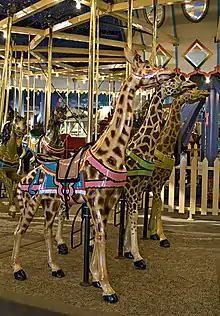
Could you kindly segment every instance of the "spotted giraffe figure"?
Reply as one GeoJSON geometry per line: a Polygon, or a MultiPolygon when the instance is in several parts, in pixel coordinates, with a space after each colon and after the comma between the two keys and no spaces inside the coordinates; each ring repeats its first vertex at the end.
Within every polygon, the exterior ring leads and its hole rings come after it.
{"type": "Polygon", "coordinates": [[[164,126],[156,143],[154,155],[155,167],[152,177],[150,180],[149,187],[153,194],[153,201],[151,214],[149,224],[150,238],[154,240],[160,240],[160,246],[166,248],[170,247],[170,243],[166,237],[163,231],[162,221],[161,216],[162,207],[161,192],[164,185],[169,178],[174,166],[175,160],[173,157],[176,143],[181,126],[180,123],[180,114],[181,106],[185,103],[192,104],[206,98],[210,94],[206,91],[193,89],[193,90],[188,91],[176,98],[172,103],[170,110],[169,115],[164,126]]]}
{"type": "Polygon", "coordinates": [[[156,142],[161,132],[162,120],[162,116],[163,112],[162,109],[164,98],[168,96],[176,96],[196,86],[192,81],[185,81],[183,76],[174,75],[174,77],[164,82],[161,86],[157,88],[151,99],[150,106],[144,121],[137,134],[134,135],[129,142],[126,152],[126,165],[128,172],[128,177],[125,189],[125,195],[127,203],[127,211],[128,213],[126,226],[124,246],[124,254],[126,258],[134,259],[134,266],[138,269],[146,270],[146,264],[139,252],[137,232],[138,208],[141,203],[143,192],[147,186],[153,171],[154,167],[153,159],[156,142]]]}
{"type": "Polygon", "coordinates": [[[44,163],[24,177],[18,187],[17,195],[21,212],[20,220],[14,234],[14,245],[12,257],[12,262],[14,273],[14,277],[18,280],[26,280],[26,274],[22,268],[18,257],[20,248],[21,238],[27,230],[40,204],[42,204],[45,215],[45,222],[44,231],[46,244],[48,255],[48,264],[52,271],[52,275],[59,278],[64,276],[64,273],[55,262],[52,249],[52,227],[62,195],[63,189],[62,184],[58,183],[59,169],[60,164],[67,167],[68,179],[77,178],[73,175],[77,164],[79,171],[77,177],[82,176],[84,180],[84,186],[85,192],[79,191],[73,186],[78,184],[75,182],[68,181],[68,203],[80,203],[86,201],[91,213],[95,228],[95,240],[93,253],[90,268],[92,274],[94,287],[102,287],[104,300],[113,303],[117,301],[117,295],[110,285],[108,278],[106,259],[105,238],[105,234],[108,216],[112,208],[116,205],[126,181],[125,154],[126,147],[129,140],[133,122],[133,116],[132,101],[136,90],[143,86],[150,88],[160,84],[172,75],[171,70],[155,69],[150,69],[147,63],[142,61],[139,55],[134,55],[126,46],[125,53],[127,61],[131,63],[132,69],[132,73],[125,81],[122,87],[112,120],[109,126],[93,146],[87,149],[83,149],[73,158],[65,160],[59,160],[54,162],[49,159],[49,164],[44,163]],[[56,185],[55,189],[55,193],[43,193],[40,190],[53,173],[54,171],[53,181],[56,185]]]}

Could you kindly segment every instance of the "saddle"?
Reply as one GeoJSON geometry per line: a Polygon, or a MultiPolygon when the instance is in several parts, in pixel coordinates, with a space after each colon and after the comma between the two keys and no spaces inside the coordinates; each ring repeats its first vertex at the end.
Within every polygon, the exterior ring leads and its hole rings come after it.
{"type": "Polygon", "coordinates": [[[78,178],[82,153],[84,151],[83,148],[77,152],[73,157],[66,159],[59,159],[57,162],[57,181],[62,182],[62,181],[66,181],[71,182],[69,181],[74,181],[78,178]]]}

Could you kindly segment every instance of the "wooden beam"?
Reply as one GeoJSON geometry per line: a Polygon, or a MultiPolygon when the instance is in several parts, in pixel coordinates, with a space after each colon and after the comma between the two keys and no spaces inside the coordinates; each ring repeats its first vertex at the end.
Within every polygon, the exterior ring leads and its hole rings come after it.
{"type": "MultiPolygon", "coordinates": [[[[13,19],[12,22],[13,24],[17,23],[22,20],[27,18],[39,12],[49,8],[59,3],[65,1],[63,0],[41,0],[36,3],[29,6],[17,12],[13,15],[13,19]]],[[[7,26],[7,18],[0,21],[0,29],[2,29],[6,28],[5,23],[7,26]]]]}
{"type": "Polygon", "coordinates": [[[39,29],[28,27],[12,26],[12,33],[20,34],[31,35],[44,35],[45,31],[41,29],[39,29]]]}
{"type": "MultiPolygon", "coordinates": [[[[111,11],[109,13],[111,12],[124,11],[128,10],[128,2],[126,1],[127,2],[123,2],[115,4],[114,3],[111,7],[111,11]]],[[[140,9],[148,6],[152,6],[152,0],[134,0],[134,9],[140,9]]],[[[184,0],[158,0],[158,4],[163,5],[169,5],[178,3],[182,3],[186,1],[184,0]]]]}

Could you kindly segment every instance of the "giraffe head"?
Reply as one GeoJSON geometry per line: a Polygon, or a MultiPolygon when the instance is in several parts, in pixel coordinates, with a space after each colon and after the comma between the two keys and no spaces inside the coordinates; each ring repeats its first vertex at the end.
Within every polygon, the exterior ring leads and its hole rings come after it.
{"type": "Polygon", "coordinates": [[[172,96],[176,97],[185,92],[191,89],[193,89],[197,87],[196,83],[195,83],[191,81],[190,80],[186,81],[184,76],[182,75],[175,75],[175,76],[163,82],[160,87],[164,92],[165,95],[168,96],[172,96]]]}
{"type": "Polygon", "coordinates": [[[175,76],[175,74],[172,70],[166,69],[160,69],[155,67],[153,68],[150,67],[149,61],[142,61],[142,60],[139,54],[135,53],[135,54],[126,46],[124,50],[126,59],[131,65],[132,71],[131,77],[133,77],[136,81],[136,88],[144,87],[148,89],[158,86],[164,82],[164,81],[169,79],[175,76]]]}
{"type": "Polygon", "coordinates": [[[15,113],[14,118],[12,122],[12,130],[19,138],[23,137],[26,133],[27,131],[26,118],[25,118],[21,116],[16,112],[15,113]]]}
{"type": "Polygon", "coordinates": [[[65,120],[66,120],[67,108],[67,106],[63,105],[65,106],[58,106],[60,105],[56,106],[52,114],[54,121],[61,123],[65,120]]]}
{"type": "Polygon", "coordinates": [[[204,100],[205,99],[209,96],[210,93],[208,91],[204,90],[203,90],[191,89],[193,90],[189,90],[180,96],[180,102],[183,103],[193,104],[193,103],[204,100]]]}

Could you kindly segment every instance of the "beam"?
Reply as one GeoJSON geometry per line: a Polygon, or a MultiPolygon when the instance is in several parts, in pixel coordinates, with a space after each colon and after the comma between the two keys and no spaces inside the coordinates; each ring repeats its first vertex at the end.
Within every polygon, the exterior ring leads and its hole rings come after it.
{"type": "MultiPolygon", "coordinates": [[[[13,15],[12,23],[14,24],[19,22],[39,12],[47,9],[59,3],[65,1],[63,0],[41,0],[36,3],[29,6],[17,12],[13,15]]],[[[0,29],[3,29],[7,27],[7,18],[0,21],[0,29]]]]}
{"type": "MultiPolygon", "coordinates": [[[[127,2],[123,2],[115,4],[114,3],[111,7],[111,11],[109,12],[113,12],[124,11],[128,10],[128,2],[126,1],[127,2]]],[[[148,6],[152,6],[152,0],[135,0],[134,3],[134,9],[141,9],[148,6]]],[[[170,4],[182,3],[186,1],[184,0],[171,0],[173,1],[167,0],[158,0],[158,5],[172,5],[170,4]]]]}

